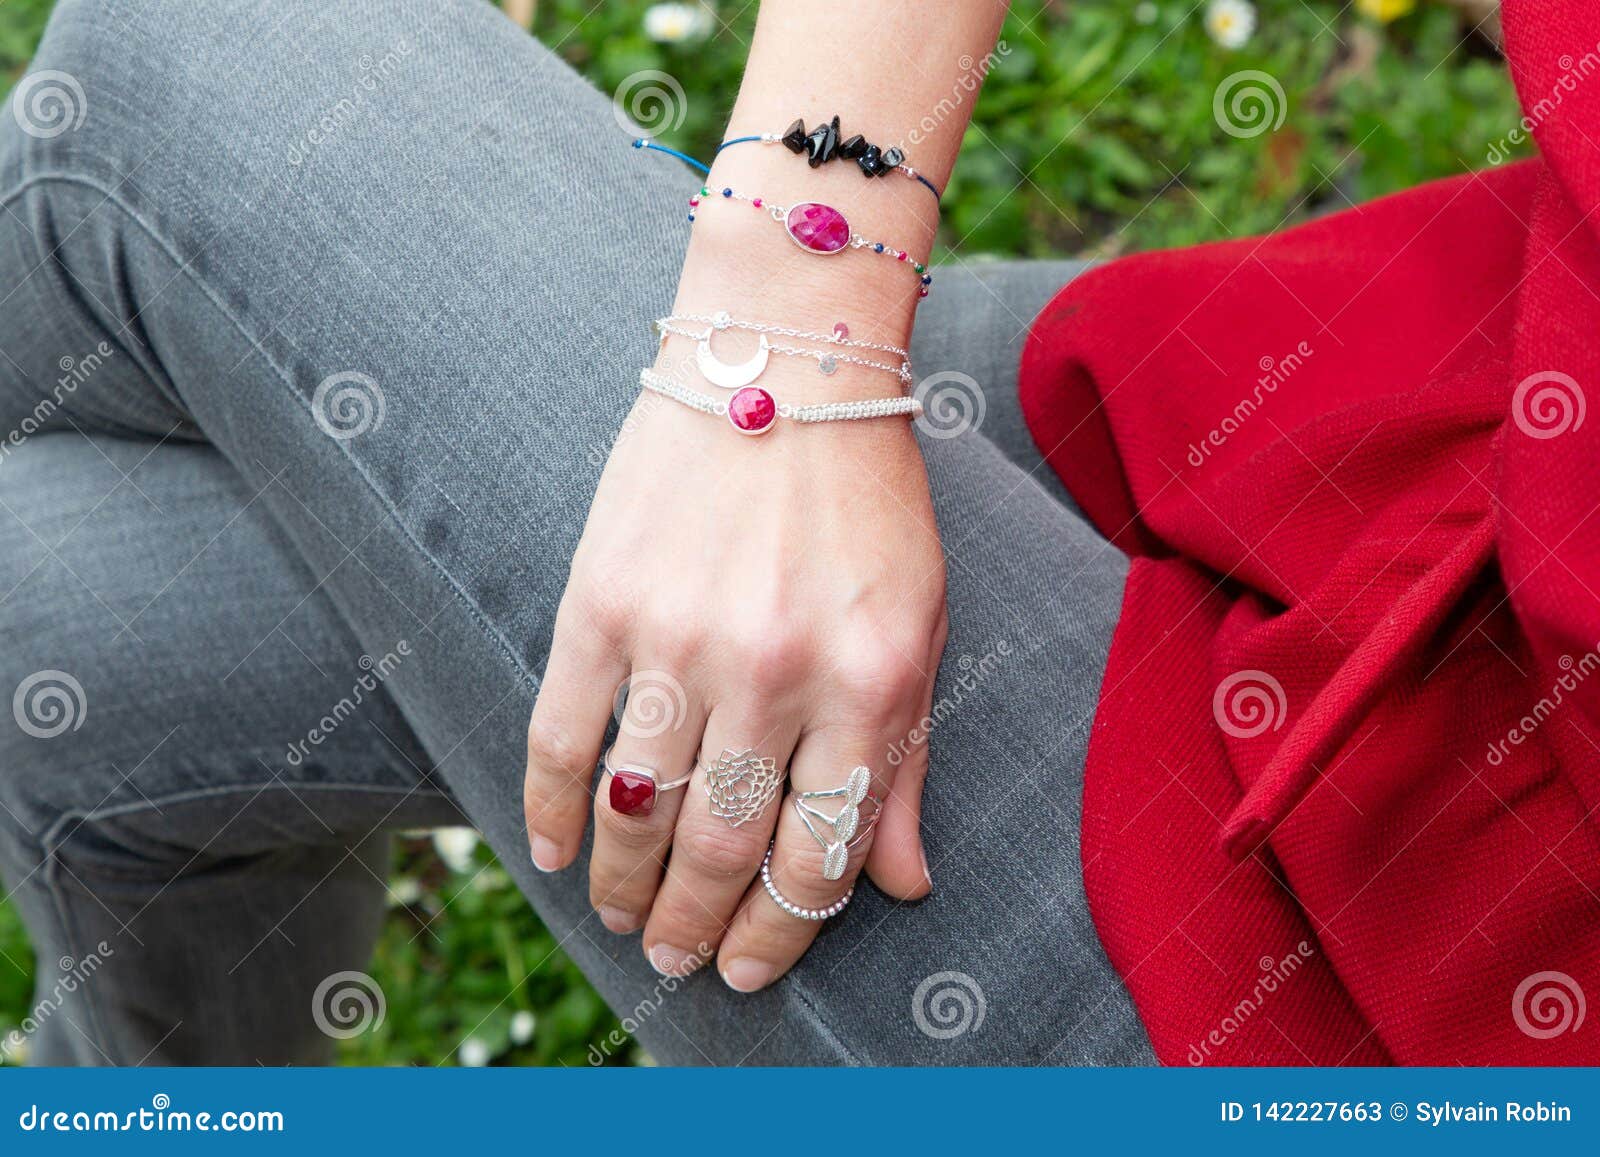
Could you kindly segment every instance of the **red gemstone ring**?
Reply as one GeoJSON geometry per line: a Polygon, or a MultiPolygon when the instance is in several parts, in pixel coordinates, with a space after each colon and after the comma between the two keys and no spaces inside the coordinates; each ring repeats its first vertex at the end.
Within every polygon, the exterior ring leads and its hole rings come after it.
{"type": "Polygon", "coordinates": [[[677,779],[662,783],[655,769],[635,764],[613,764],[609,747],[602,758],[602,770],[610,776],[608,799],[612,810],[620,814],[634,816],[647,816],[652,813],[660,793],[684,787],[692,777],[692,772],[677,779]]]}

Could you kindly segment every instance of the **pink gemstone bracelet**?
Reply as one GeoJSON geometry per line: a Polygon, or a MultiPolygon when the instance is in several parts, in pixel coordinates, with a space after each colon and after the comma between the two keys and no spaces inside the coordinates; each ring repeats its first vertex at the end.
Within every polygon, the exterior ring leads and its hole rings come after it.
{"type": "Polygon", "coordinates": [[[813,254],[830,255],[849,249],[865,249],[908,265],[919,279],[919,298],[927,298],[932,281],[925,262],[913,259],[905,250],[871,240],[853,231],[844,215],[834,207],[816,201],[804,201],[789,207],[771,204],[760,197],[747,196],[727,187],[716,194],[706,185],[697,194],[689,198],[688,220],[694,223],[700,206],[720,195],[721,199],[742,201],[759,210],[765,210],[773,220],[783,225],[788,235],[801,248],[813,254]]]}
{"type": "Polygon", "coordinates": [[[771,430],[779,418],[804,423],[862,420],[894,416],[919,417],[923,411],[921,401],[908,396],[803,405],[778,404],[769,392],[756,386],[745,386],[734,391],[726,400],[703,393],[648,369],[641,369],[640,386],[699,412],[725,417],[738,432],[747,435],[761,435],[771,430]]]}

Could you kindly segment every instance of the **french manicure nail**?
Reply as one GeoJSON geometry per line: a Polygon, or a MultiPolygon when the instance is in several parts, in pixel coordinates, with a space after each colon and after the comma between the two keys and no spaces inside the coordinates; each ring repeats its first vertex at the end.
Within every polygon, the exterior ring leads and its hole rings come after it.
{"type": "Polygon", "coordinates": [[[531,854],[534,865],[542,872],[548,873],[558,870],[562,865],[562,849],[554,842],[542,836],[534,836],[531,843],[531,854]]]}
{"type": "Polygon", "coordinates": [[[742,993],[750,993],[765,987],[772,979],[775,971],[772,965],[752,958],[738,958],[728,962],[722,972],[723,981],[731,988],[742,993]]]}
{"type": "Polygon", "coordinates": [[[618,934],[625,934],[636,930],[640,925],[640,921],[631,913],[619,908],[611,906],[603,906],[598,909],[598,914],[602,922],[608,930],[618,934]]]}
{"type": "Polygon", "coordinates": [[[667,976],[685,975],[697,968],[699,961],[690,953],[670,945],[658,944],[648,950],[647,956],[652,966],[660,975],[667,976]]]}

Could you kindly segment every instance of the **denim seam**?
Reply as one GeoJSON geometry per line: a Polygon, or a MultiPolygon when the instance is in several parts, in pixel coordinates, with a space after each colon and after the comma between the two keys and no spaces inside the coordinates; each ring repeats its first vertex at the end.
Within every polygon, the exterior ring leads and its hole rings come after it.
{"type": "Polygon", "coordinates": [[[324,783],[296,784],[283,783],[226,785],[189,789],[145,801],[137,801],[105,808],[65,811],[56,818],[40,839],[45,882],[54,892],[63,888],[55,872],[57,854],[64,849],[74,833],[87,824],[197,802],[248,793],[258,796],[269,791],[340,792],[380,795],[389,794],[416,795],[453,801],[453,797],[437,788],[426,788],[420,785],[407,788],[376,785],[324,783]],[[63,832],[63,826],[75,820],[72,831],[63,832]]]}
{"type": "MultiPolygon", "coordinates": [[[[242,323],[179,255],[177,248],[118,193],[89,178],[67,173],[35,173],[0,197],[1,207],[34,185],[52,182],[80,186],[100,194],[142,230],[183,276],[192,282],[243,339],[256,349],[284,385],[292,399],[314,417],[311,405],[294,387],[292,378],[261,342],[254,339],[242,323]]],[[[510,662],[515,671],[535,693],[541,685],[462,586],[423,545],[405,522],[396,506],[376,483],[345,442],[333,441],[417,553],[429,563],[466,608],[479,628],[510,662]]]]}
{"type": "Polygon", "coordinates": [[[867,1062],[842,1040],[818,1009],[815,999],[811,995],[802,981],[791,973],[788,979],[788,986],[795,996],[822,1037],[838,1051],[851,1067],[863,1067],[867,1062]]]}
{"type": "MultiPolygon", "coordinates": [[[[77,308],[78,304],[51,280],[47,279],[52,297],[56,301],[61,316],[82,331],[85,345],[92,347],[95,331],[102,335],[98,340],[110,343],[113,339],[95,317],[83,318],[77,308]]],[[[119,397],[120,403],[155,425],[168,425],[175,419],[173,410],[124,391],[119,397]]],[[[55,179],[48,175],[29,176],[0,197],[0,210],[18,201],[38,182],[55,179]]],[[[60,408],[70,413],[77,412],[78,417],[99,427],[117,426],[124,430],[130,429],[124,423],[77,411],[70,404],[62,403],[60,408]]],[[[53,251],[41,255],[39,263],[32,272],[37,272],[54,255],[53,251]]],[[[123,355],[137,366],[139,361],[128,353],[122,342],[116,342],[123,355]]],[[[76,182],[101,191],[98,187],[87,181],[76,182]]],[[[133,431],[137,437],[146,436],[144,431],[133,431]]],[[[116,435],[116,430],[105,431],[116,435]]],[[[192,426],[183,415],[185,423],[192,426]]]]}
{"type": "MultiPolygon", "coordinates": [[[[45,837],[35,838],[30,831],[24,830],[19,841],[37,852],[39,865],[36,870],[41,877],[41,882],[48,895],[50,907],[61,929],[61,940],[74,961],[80,961],[79,937],[62,889],[55,883],[53,869],[55,858],[45,847],[45,837]]],[[[94,986],[85,986],[83,990],[90,1028],[98,1039],[98,1043],[91,1041],[113,1065],[121,1063],[104,1049],[116,1049],[105,1028],[99,1002],[94,992],[94,986]]],[[[38,967],[36,980],[44,975],[44,967],[38,967]]],[[[27,882],[25,877],[17,886],[19,890],[27,882]]]]}

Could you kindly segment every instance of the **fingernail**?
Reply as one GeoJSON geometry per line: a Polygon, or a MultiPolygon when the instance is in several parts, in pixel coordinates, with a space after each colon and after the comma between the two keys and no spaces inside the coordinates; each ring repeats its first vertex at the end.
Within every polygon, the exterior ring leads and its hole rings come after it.
{"type": "Polygon", "coordinates": [[[531,843],[531,854],[534,865],[542,872],[548,873],[558,870],[562,865],[562,848],[553,841],[541,836],[534,836],[531,843]]]}
{"type": "Polygon", "coordinates": [[[772,980],[775,970],[770,964],[750,958],[738,958],[729,962],[722,971],[722,977],[728,986],[738,992],[747,993],[756,991],[764,987],[772,980]]]}
{"type": "Polygon", "coordinates": [[[931,890],[932,885],[931,874],[927,858],[927,853],[925,847],[920,849],[922,869],[925,881],[931,890]]]}
{"type": "Polygon", "coordinates": [[[616,907],[608,906],[603,906],[598,909],[598,913],[603,924],[611,931],[618,934],[625,934],[636,930],[640,925],[640,921],[631,913],[616,907]]]}
{"type": "Polygon", "coordinates": [[[699,962],[690,952],[668,945],[661,944],[648,950],[647,956],[653,968],[663,976],[685,975],[699,966],[699,962]]]}

